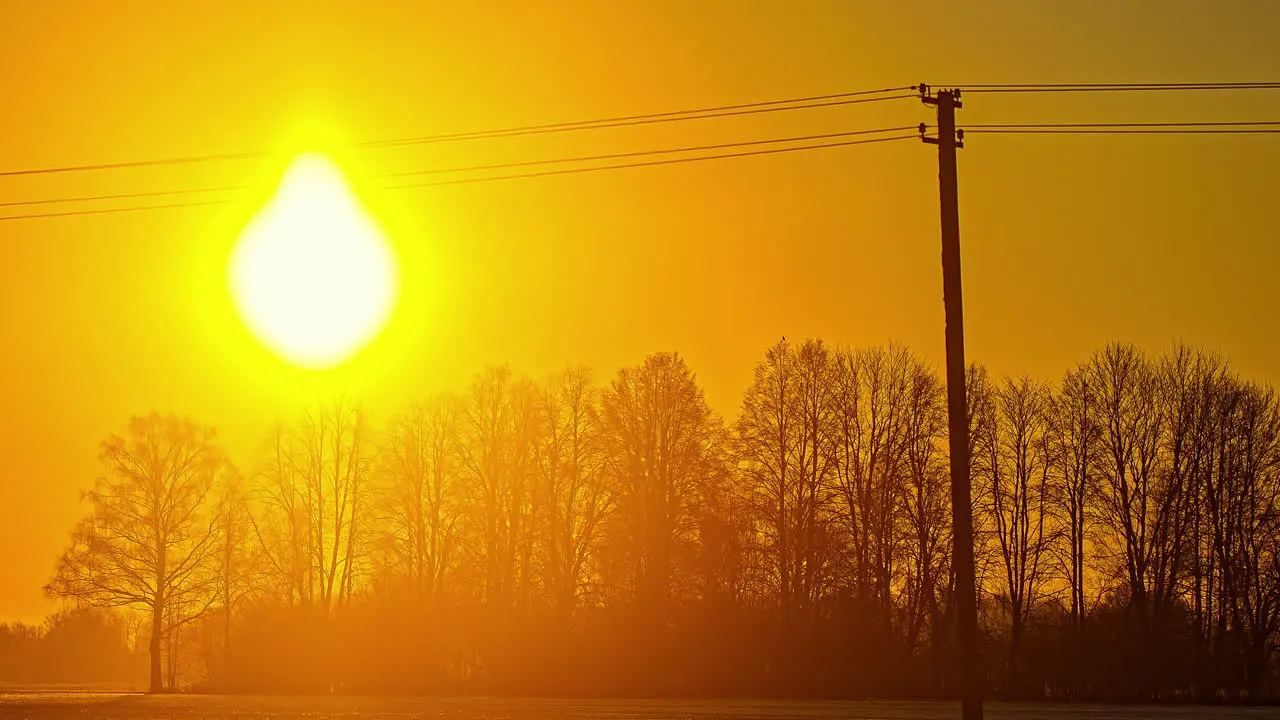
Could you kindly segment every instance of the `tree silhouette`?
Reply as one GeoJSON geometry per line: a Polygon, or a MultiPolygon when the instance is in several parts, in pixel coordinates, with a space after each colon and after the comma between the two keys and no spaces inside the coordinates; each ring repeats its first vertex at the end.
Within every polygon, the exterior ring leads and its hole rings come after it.
{"type": "Polygon", "coordinates": [[[453,397],[442,396],[412,406],[394,420],[388,432],[383,453],[386,484],[383,506],[386,520],[384,525],[387,553],[384,563],[391,569],[407,577],[414,594],[421,602],[429,602],[444,589],[449,575],[458,561],[459,521],[462,511],[462,490],[460,486],[461,421],[462,407],[453,397]]]}
{"type": "Polygon", "coordinates": [[[912,370],[909,386],[907,426],[907,486],[903,499],[903,534],[910,549],[906,557],[907,577],[903,590],[906,618],[906,644],[913,653],[925,650],[924,639],[929,639],[928,649],[932,661],[929,675],[939,675],[941,639],[937,636],[941,627],[947,581],[950,570],[950,510],[949,473],[944,445],[946,431],[945,388],[937,374],[917,361],[912,370]]]}
{"type": "MultiPolygon", "coordinates": [[[[537,383],[498,365],[479,372],[465,395],[410,399],[378,429],[352,404],[328,404],[277,430],[246,482],[225,462],[208,429],[171,417],[142,417],[102,445],[103,476],[88,495],[93,512],[77,525],[47,589],[103,614],[84,628],[150,626],[126,635],[151,654],[151,687],[302,691],[632,695],[934,696],[955,690],[955,611],[944,383],[936,371],[902,346],[840,349],[811,339],[773,343],[759,359],[734,421],[726,425],[708,405],[693,370],[677,353],[654,353],[597,388],[588,369],[573,367],[537,383]]],[[[1156,355],[1119,343],[1105,346],[1053,383],[996,376],[975,363],[966,373],[979,610],[987,678],[997,695],[1080,699],[1254,701],[1278,697],[1280,672],[1280,398],[1272,388],[1240,378],[1222,358],[1180,344],[1156,355]]],[[[54,668],[56,632],[0,626],[0,668],[54,668]]],[[[67,661],[67,666],[98,673],[93,663],[67,661]]]]}
{"type": "Polygon", "coordinates": [[[60,557],[46,591],[53,595],[73,598],[101,607],[130,607],[150,613],[150,691],[164,690],[161,656],[162,640],[181,624],[198,618],[215,599],[215,577],[210,571],[217,553],[216,522],[206,503],[218,477],[225,469],[225,460],[213,442],[213,431],[177,417],[154,414],[132,419],[124,437],[114,435],[102,443],[100,457],[105,473],[86,496],[92,507],[91,513],[76,525],[69,548],[60,557]]]}
{"type": "Polygon", "coordinates": [[[756,368],[753,382],[746,392],[736,427],[745,493],[754,512],[766,561],[765,579],[785,617],[800,612],[811,612],[829,587],[830,562],[829,549],[833,513],[832,500],[834,457],[832,446],[834,400],[830,378],[833,366],[831,355],[820,341],[807,341],[796,351],[786,339],[773,346],[756,368]]]}
{"type": "Polygon", "coordinates": [[[640,366],[622,369],[603,393],[601,404],[602,441],[610,459],[608,470],[614,481],[617,503],[611,540],[620,559],[616,581],[639,607],[650,613],[661,614],[676,587],[699,536],[696,511],[710,484],[724,473],[724,457],[718,444],[724,440],[723,429],[706,402],[691,370],[677,353],[660,353],[648,356],[640,366]]]}
{"type": "Polygon", "coordinates": [[[232,469],[222,474],[214,489],[213,507],[216,551],[214,561],[216,576],[216,596],[222,610],[222,645],[216,661],[223,674],[235,664],[232,651],[235,614],[242,602],[256,590],[259,555],[253,542],[253,526],[248,491],[240,474],[232,469]]]}
{"type": "Polygon", "coordinates": [[[1021,691],[1020,666],[1024,629],[1034,614],[1048,599],[1051,568],[1051,550],[1057,530],[1057,519],[1053,517],[1051,440],[1049,428],[1050,394],[1048,388],[1027,377],[1006,379],[994,391],[993,401],[980,407],[988,416],[982,424],[975,486],[989,526],[999,569],[994,575],[995,594],[1009,620],[1008,661],[1009,688],[1015,692],[1021,691]]]}
{"type": "Polygon", "coordinates": [[[526,380],[513,380],[509,366],[499,366],[486,369],[474,380],[466,414],[466,439],[463,452],[463,463],[475,510],[471,517],[479,526],[477,536],[483,571],[483,597],[489,602],[509,606],[515,603],[518,595],[528,592],[533,548],[532,540],[535,497],[534,492],[533,451],[539,418],[536,389],[526,380]]]}
{"type": "Polygon", "coordinates": [[[604,521],[611,509],[613,499],[605,478],[598,408],[599,392],[592,385],[592,374],[587,368],[573,367],[552,378],[543,388],[541,400],[543,419],[541,423],[542,433],[535,449],[535,461],[539,476],[542,516],[543,580],[549,602],[562,613],[570,613],[581,598],[591,595],[597,553],[604,521]]]}
{"type": "Polygon", "coordinates": [[[837,354],[834,371],[835,415],[835,461],[837,490],[841,499],[841,515],[849,533],[852,556],[852,588],[882,646],[888,642],[893,619],[893,590],[897,562],[901,559],[899,513],[905,499],[908,439],[909,389],[913,374],[913,359],[904,348],[893,346],[837,354]]]}

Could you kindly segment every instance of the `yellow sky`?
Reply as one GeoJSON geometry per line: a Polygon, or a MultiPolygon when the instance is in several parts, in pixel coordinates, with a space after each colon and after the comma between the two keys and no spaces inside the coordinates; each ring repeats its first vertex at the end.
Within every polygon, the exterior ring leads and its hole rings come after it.
{"type": "MultiPolygon", "coordinates": [[[[655,350],[678,349],[688,357],[716,407],[731,414],[763,348],[782,335],[857,345],[899,340],[941,365],[942,335],[936,171],[933,148],[912,142],[500,183],[388,191],[373,188],[372,175],[403,170],[907,125],[930,120],[928,108],[908,100],[827,110],[469,143],[352,151],[339,157],[402,255],[404,305],[376,345],[336,374],[293,371],[253,341],[233,315],[224,282],[226,254],[257,195],[231,206],[0,223],[0,618],[37,618],[51,606],[39,592],[96,473],[96,444],[135,412],[175,410],[216,426],[243,464],[277,418],[293,415],[306,397],[344,391],[384,408],[437,389],[460,389],[483,364],[506,361],[535,377],[579,361],[605,376],[655,350]]],[[[212,153],[292,149],[318,129],[336,147],[371,140],[650,112],[919,83],[1280,80],[1280,4],[1271,2],[1067,3],[786,2],[702,0],[698,2],[274,2],[7,3],[0,27],[0,170],[212,153]]],[[[1107,339],[1126,338],[1156,348],[1178,338],[1222,351],[1249,375],[1279,381],[1276,201],[1280,136],[1087,138],[970,136],[960,161],[968,355],[997,371],[1055,377],[1107,339]]],[[[966,96],[960,122],[1279,119],[1280,92],[1207,95],[966,96]]],[[[272,159],[66,175],[0,178],[0,201],[246,183],[263,189],[284,160],[272,159]]]]}

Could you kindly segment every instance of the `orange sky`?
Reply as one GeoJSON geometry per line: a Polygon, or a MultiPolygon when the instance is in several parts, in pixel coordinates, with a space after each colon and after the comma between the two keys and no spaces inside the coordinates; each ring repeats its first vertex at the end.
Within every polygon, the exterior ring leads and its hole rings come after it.
{"type": "MultiPolygon", "coordinates": [[[[382,339],[344,369],[323,375],[290,369],[250,339],[233,315],[224,286],[225,255],[252,204],[0,223],[0,618],[38,618],[52,606],[39,591],[96,475],[96,444],[136,412],[173,410],[216,426],[243,465],[276,419],[293,415],[307,399],[344,391],[384,408],[437,389],[460,389],[479,366],[501,360],[537,377],[579,361],[606,375],[654,350],[678,349],[690,359],[715,407],[732,414],[756,360],[777,337],[821,336],[839,345],[903,341],[941,365],[942,319],[935,156],[931,145],[901,143],[542,179],[365,193],[403,257],[405,304],[382,339]]],[[[1280,80],[1280,3],[1206,3],[1062,3],[770,2],[240,2],[8,3],[0,27],[0,170],[294,147],[317,126],[340,143],[632,114],[918,83],[1280,80]]],[[[971,135],[959,161],[968,355],[998,371],[1054,377],[1106,340],[1122,337],[1156,349],[1178,338],[1224,352],[1248,375],[1280,382],[1277,198],[1280,136],[1066,138],[971,135]]],[[[917,101],[906,100],[836,109],[482,142],[357,151],[340,159],[358,186],[382,172],[916,124],[931,117],[917,101]]],[[[1280,119],[1280,92],[1238,94],[966,96],[960,122],[1280,119]]],[[[0,179],[0,201],[269,181],[282,159],[0,179]]]]}

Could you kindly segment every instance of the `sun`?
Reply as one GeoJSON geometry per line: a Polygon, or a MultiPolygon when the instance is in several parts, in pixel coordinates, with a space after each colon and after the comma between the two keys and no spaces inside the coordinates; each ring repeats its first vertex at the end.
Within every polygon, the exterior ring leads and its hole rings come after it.
{"type": "Polygon", "coordinates": [[[339,168],[323,154],[298,155],[284,175],[276,193],[246,227],[232,253],[229,268],[230,289],[238,312],[255,335],[290,363],[319,370],[341,364],[365,346],[384,327],[396,300],[398,289],[397,260],[382,231],[360,205],[339,168]]]}

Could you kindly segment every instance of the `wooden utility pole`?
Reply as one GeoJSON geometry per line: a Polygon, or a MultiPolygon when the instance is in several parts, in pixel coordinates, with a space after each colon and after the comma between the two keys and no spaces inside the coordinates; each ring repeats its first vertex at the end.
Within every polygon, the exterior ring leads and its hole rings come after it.
{"type": "Polygon", "coordinates": [[[978,647],[969,440],[964,342],[956,149],[963,147],[963,136],[955,127],[955,110],[961,106],[959,90],[942,90],[930,95],[928,86],[921,84],[921,99],[937,109],[937,138],[923,137],[924,141],[938,146],[942,246],[943,290],[945,313],[946,366],[953,535],[953,559],[955,574],[955,608],[958,672],[963,720],[981,720],[983,716],[981,683],[982,675],[978,647]]]}

